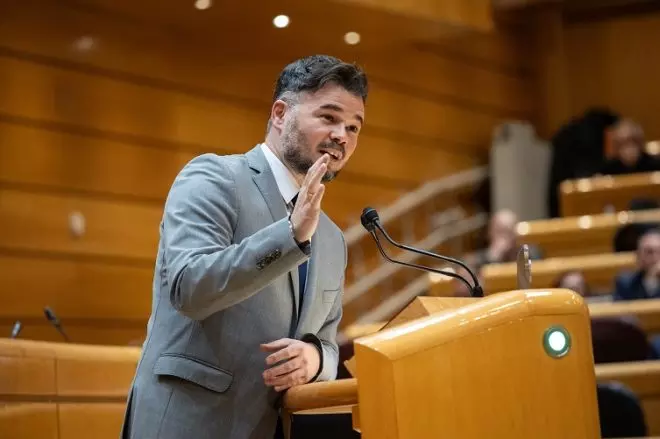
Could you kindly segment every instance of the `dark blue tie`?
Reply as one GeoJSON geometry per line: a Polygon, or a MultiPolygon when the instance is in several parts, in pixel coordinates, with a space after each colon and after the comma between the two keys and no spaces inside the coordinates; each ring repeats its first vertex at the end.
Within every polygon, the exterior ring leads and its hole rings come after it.
{"type": "MultiPolygon", "coordinates": [[[[302,305],[306,283],[308,260],[305,260],[302,264],[298,266],[299,282],[299,293],[300,291],[299,301],[300,309],[302,309],[302,305]]],[[[297,200],[298,194],[291,200],[291,206],[294,207],[297,200]]]]}

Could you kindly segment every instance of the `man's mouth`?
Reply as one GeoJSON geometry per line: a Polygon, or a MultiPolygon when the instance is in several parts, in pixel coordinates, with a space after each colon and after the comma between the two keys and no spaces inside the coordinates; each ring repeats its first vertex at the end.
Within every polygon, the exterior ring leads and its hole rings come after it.
{"type": "Polygon", "coordinates": [[[343,158],[343,154],[341,151],[334,149],[322,149],[320,153],[327,154],[333,159],[339,161],[343,158]]]}

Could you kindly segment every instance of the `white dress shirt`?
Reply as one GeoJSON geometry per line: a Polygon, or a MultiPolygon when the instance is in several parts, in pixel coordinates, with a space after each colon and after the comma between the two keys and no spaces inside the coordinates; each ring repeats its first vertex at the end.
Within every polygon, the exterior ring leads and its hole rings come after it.
{"type": "Polygon", "coordinates": [[[293,198],[298,194],[300,187],[291,171],[286,167],[264,142],[260,146],[271,169],[275,178],[278,188],[288,208],[293,198]]]}

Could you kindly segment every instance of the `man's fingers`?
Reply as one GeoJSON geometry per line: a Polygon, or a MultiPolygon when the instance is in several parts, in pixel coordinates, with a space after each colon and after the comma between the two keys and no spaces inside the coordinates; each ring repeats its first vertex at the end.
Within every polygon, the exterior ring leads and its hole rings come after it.
{"type": "Polygon", "coordinates": [[[321,184],[318,188],[314,194],[311,201],[311,205],[316,209],[320,209],[321,205],[321,201],[325,190],[325,185],[321,184]]]}
{"type": "Polygon", "coordinates": [[[302,368],[305,364],[304,360],[300,357],[295,357],[290,360],[284,363],[264,371],[263,376],[266,381],[269,381],[290,373],[298,369],[302,368]]]}
{"type": "Polygon", "coordinates": [[[327,170],[327,163],[321,163],[319,167],[315,169],[307,186],[306,187],[308,191],[311,190],[314,194],[316,190],[327,170]]]}
{"type": "Polygon", "coordinates": [[[285,348],[294,342],[294,340],[287,338],[282,338],[284,339],[279,339],[271,342],[260,345],[262,351],[269,352],[276,352],[285,348]]]}
{"type": "Polygon", "coordinates": [[[275,378],[266,382],[267,385],[274,387],[276,391],[281,391],[289,388],[293,386],[298,385],[305,384],[305,373],[303,369],[297,369],[292,372],[275,378]]]}
{"type": "Polygon", "coordinates": [[[278,363],[282,361],[286,361],[301,354],[302,348],[303,347],[294,345],[295,346],[288,346],[270,355],[266,358],[266,362],[268,366],[278,363]]]}
{"type": "Polygon", "coordinates": [[[323,154],[323,156],[316,161],[310,168],[304,178],[301,186],[304,188],[309,185],[311,181],[317,173],[322,164],[326,164],[329,163],[329,154],[323,154]]]}

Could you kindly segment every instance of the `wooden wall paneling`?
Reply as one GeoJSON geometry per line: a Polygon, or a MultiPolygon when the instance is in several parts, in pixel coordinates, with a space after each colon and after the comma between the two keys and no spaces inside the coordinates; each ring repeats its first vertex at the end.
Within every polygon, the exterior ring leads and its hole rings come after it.
{"type": "Polygon", "coordinates": [[[164,201],[172,182],[179,171],[196,153],[182,148],[152,147],[114,140],[109,136],[88,136],[34,126],[13,123],[0,117],[0,181],[57,190],[70,190],[82,192],[108,194],[164,201]]]}
{"type": "Polygon", "coordinates": [[[60,439],[76,439],[88,436],[90,432],[94,432],[94,438],[103,439],[116,439],[120,433],[125,411],[125,403],[60,403],[58,409],[58,413],[60,433],[60,439]]]}
{"type": "MultiPolygon", "coordinates": [[[[96,75],[6,56],[0,58],[3,86],[0,90],[0,111],[9,115],[35,119],[47,120],[165,141],[199,145],[216,145],[234,152],[243,145],[253,145],[263,140],[269,105],[239,106],[211,96],[196,96],[170,89],[118,80],[109,76],[96,75]]],[[[370,96],[369,117],[371,131],[404,133],[413,138],[431,139],[475,147],[489,143],[491,130],[503,118],[473,112],[398,92],[386,90],[377,90],[370,96]]]]}
{"type": "Polygon", "coordinates": [[[58,359],[57,370],[58,395],[62,397],[91,398],[98,397],[106,400],[115,399],[122,402],[127,397],[137,366],[137,361],[129,362],[111,355],[100,355],[98,359],[90,358],[81,358],[73,356],[58,359]]]}
{"type": "MultiPolygon", "coordinates": [[[[71,342],[85,344],[108,345],[140,346],[144,340],[146,333],[147,318],[142,321],[112,320],[108,319],[62,320],[62,325],[71,342]]],[[[40,340],[54,342],[64,342],[63,338],[58,332],[45,318],[41,320],[32,319],[23,321],[23,328],[18,338],[29,340],[40,340]]],[[[0,333],[6,336],[10,335],[13,324],[13,320],[0,319],[0,333]]]]}
{"type": "Polygon", "coordinates": [[[463,150],[467,149],[483,151],[489,149],[492,130],[500,123],[506,120],[504,117],[471,111],[400,92],[381,89],[377,89],[370,97],[368,118],[372,123],[371,130],[379,130],[385,129],[389,132],[406,133],[412,137],[423,137],[457,145],[454,149],[463,150]]]}
{"type": "Polygon", "coordinates": [[[55,194],[36,193],[7,189],[0,189],[0,247],[16,251],[46,252],[82,256],[125,258],[149,261],[155,260],[158,243],[158,230],[162,207],[158,205],[111,201],[55,194]],[[69,228],[69,216],[80,213],[84,218],[84,235],[80,237],[73,236],[69,228]]]}
{"type": "MultiPolygon", "coordinates": [[[[0,181],[30,185],[49,186],[79,191],[104,193],[158,199],[164,199],[175,176],[186,163],[196,155],[206,152],[224,154],[230,152],[218,149],[143,141],[123,138],[110,132],[91,134],[84,131],[58,126],[47,125],[0,115],[0,181]],[[158,172],[152,172],[157,165],[158,172]]],[[[401,139],[377,139],[378,147],[373,146],[374,138],[367,138],[362,142],[338,181],[345,185],[353,183],[373,186],[372,192],[379,190],[381,186],[386,189],[409,190],[440,173],[449,173],[469,167],[474,163],[474,157],[456,156],[454,160],[447,160],[447,154],[430,146],[416,146],[401,139]]]]}
{"type": "Polygon", "coordinates": [[[95,319],[114,318],[130,320],[146,321],[151,311],[152,289],[152,281],[154,274],[154,264],[150,262],[138,264],[111,263],[90,259],[51,258],[45,257],[0,255],[0,283],[6,291],[12,291],[16,294],[7,294],[0,310],[0,319],[10,320],[16,318],[38,320],[44,319],[43,310],[45,306],[50,306],[65,324],[68,319],[95,319]]]}
{"type": "Polygon", "coordinates": [[[24,402],[12,402],[8,403],[0,403],[0,431],[3,439],[24,439],[28,438],[51,439],[60,439],[58,425],[58,412],[56,403],[24,402]]]}
{"type": "MultiPolygon", "coordinates": [[[[177,173],[195,154],[186,150],[162,149],[119,142],[103,138],[92,138],[0,122],[0,141],[4,146],[0,151],[0,181],[38,187],[44,189],[99,195],[111,194],[121,196],[134,201],[146,201],[161,206],[177,173]],[[154,166],[160,169],[154,173],[154,166]]],[[[395,184],[381,187],[368,180],[364,182],[350,176],[340,178],[328,185],[329,190],[323,207],[334,218],[344,226],[349,220],[356,221],[365,200],[378,204],[389,203],[411,187],[399,187],[395,184]]]]}
{"type": "MultiPolygon", "coordinates": [[[[4,352],[0,356],[0,377],[13,377],[9,380],[5,379],[0,380],[0,395],[55,395],[58,392],[55,384],[55,364],[53,358],[33,357],[26,358],[20,353],[16,353],[15,357],[4,352]]],[[[0,396],[0,405],[2,401],[2,397],[0,396]]]]}
{"type": "Polygon", "coordinates": [[[604,105],[625,116],[633,118],[642,124],[649,140],[660,138],[660,126],[657,115],[660,111],[660,90],[657,86],[657,79],[660,75],[660,59],[656,56],[648,56],[657,52],[657,43],[660,36],[660,13],[655,12],[631,16],[615,17],[608,20],[572,23],[566,27],[565,38],[571,108],[572,114],[579,114],[592,105],[604,105]]]}
{"type": "Polygon", "coordinates": [[[364,58],[363,66],[373,80],[375,87],[396,88],[415,94],[424,94],[429,98],[477,111],[496,113],[512,116],[528,114],[533,107],[530,97],[526,92],[526,81],[522,78],[504,73],[495,68],[482,66],[445,56],[441,53],[433,53],[412,47],[397,55],[396,59],[389,57],[364,58]]]}
{"type": "MultiPolygon", "coordinates": [[[[209,59],[209,51],[219,53],[226,48],[210,44],[201,44],[202,38],[182,40],[164,32],[90,11],[54,7],[40,0],[32,0],[8,12],[0,37],[12,47],[24,51],[97,65],[170,81],[174,78],[181,83],[199,85],[245,97],[267,102],[272,92],[273,81],[287,60],[275,54],[262,54],[258,58],[246,53],[238,63],[220,56],[209,59]],[[69,48],[81,36],[91,33],[102,43],[101,50],[93,50],[82,55],[69,48]],[[29,30],[36,26],[51,36],[47,41],[39,39],[29,30]],[[152,47],[148,54],[134,50],[133,43],[138,40],[142,45],[152,47]],[[177,60],[172,63],[163,63],[169,57],[177,60]],[[213,74],[199,75],[201,69],[213,74]]],[[[407,85],[432,92],[443,98],[453,97],[459,101],[495,107],[517,112],[527,112],[532,104],[524,89],[525,79],[500,71],[497,62],[514,65],[520,63],[520,54],[511,45],[515,40],[490,41],[498,34],[490,34],[485,38],[472,38],[466,43],[461,41],[460,52],[464,53],[470,47],[482,52],[493,66],[479,64],[447,54],[432,53],[409,47],[399,51],[395,60],[387,53],[364,54],[352,51],[373,78],[389,80],[385,87],[407,85]]]]}

